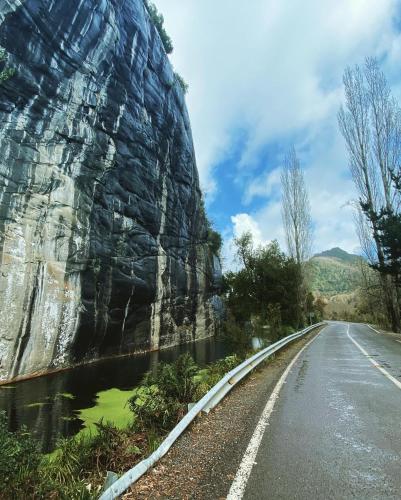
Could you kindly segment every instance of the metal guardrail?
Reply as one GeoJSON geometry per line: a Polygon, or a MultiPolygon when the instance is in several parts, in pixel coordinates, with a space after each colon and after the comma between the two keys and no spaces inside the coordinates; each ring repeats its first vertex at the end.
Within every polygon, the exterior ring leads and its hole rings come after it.
{"type": "Polygon", "coordinates": [[[153,452],[150,456],[139,463],[119,478],[102,493],[99,500],[113,500],[119,496],[133,484],[167,453],[173,444],[184,431],[189,426],[199,413],[203,411],[207,413],[217,405],[231,389],[251,371],[262,362],[284,346],[308,333],[312,330],[321,326],[326,323],[322,322],[295,333],[284,338],[262,350],[251,357],[226,374],[200,401],[196,403],[164,440],[157,450],[153,452]]]}

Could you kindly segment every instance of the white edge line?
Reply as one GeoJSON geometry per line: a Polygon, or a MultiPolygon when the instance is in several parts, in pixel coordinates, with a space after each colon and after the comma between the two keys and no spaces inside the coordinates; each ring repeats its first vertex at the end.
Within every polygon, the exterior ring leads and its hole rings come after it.
{"type": "Polygon", "coordinates": [[[372,364],[374,366],[384,375],[400,389],[401,389],[401,382],[394,377],[370,356],[366,350],[349,334],[350,325],[348,323],[347,334],[347,335],[350,339],[359,349],[368,359],[372,364]]]}
{"type": "Polygon", "coordinates": [[[245,491],[250,474],[255,463],[256,456],[275,404],[278,398],[281,389],[284,384],[289,373],[292,368],[304,350],[322,333],[320,331],[316,336],[305,345],[295,356],[280,378],[269,398],[261,416],[246,450],[227,497],[227,500],[241,500],[245,491]]]}
{"type": "MultiPolygon", "coordinates": [[[[366,326],[367,326],[371,329],[376,333],[380,335],[382,335],[384,334],[380,332],[371,326],[372,325],[366,324],[366,326]]],[[[393,339],[394,340],[399,343],[401,343],[401,340],[393,339]]]]}
{"type": "Polygon", "coordinates": [[[365,325],[367,326],[376,333],[380,335],[382,335],[382,333],[377,330],[371,326],[372,325],[366,323],[365,325]]]}

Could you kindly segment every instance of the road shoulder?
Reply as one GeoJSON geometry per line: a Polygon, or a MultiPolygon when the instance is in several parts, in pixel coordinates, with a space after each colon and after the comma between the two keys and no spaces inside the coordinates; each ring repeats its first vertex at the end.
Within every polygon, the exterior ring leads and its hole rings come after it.
{"type": "Polygon", "coordinates": [[[305,344],[318,334],[318,330],[295,342],[279,353],[262,368],[252,374],[229,394],[209,415],[202,415],[176,443],[164,459],[136,483],[123,497],[124,499],[145,498],[193,499],[216,498],[225,498],[268,398],[282,374],[293,358],[305,344]]]}

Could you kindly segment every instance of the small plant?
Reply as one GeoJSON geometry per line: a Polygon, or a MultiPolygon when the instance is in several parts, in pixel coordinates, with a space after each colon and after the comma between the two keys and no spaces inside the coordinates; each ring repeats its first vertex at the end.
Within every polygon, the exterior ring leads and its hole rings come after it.
{"type": "Polygon", "coordinates": [[[213,229],[213,223],[209,219],[206,212],[204,198],[203,200],[203,196],[200,201],[199,211],[200,215],[200,219],[204,221],[206,232],[206,241],[209,246],[211,250],[215,255],[219,255],[221,250],[222,244],[222,235],[213,229]]]}
{"type": "Polygon", "coordinates": [[[176,72],[174,74],[175,80],[180,86],[182,89],[184,94],[186,94],[188,91],[189,87],[181,75],[176,72]]]}
{"type": "MultiPolygon", "coordinates": [[[[5,67],[1,72],[0,70],[0,84],[12,77],[15,73],[15,69],[13,68],[9,68],[5,67]]],[[[2,48],[0,46],[0,63],[2,63],[6,64],[8,57],[6,51],[2,48]]]]}
{"type": "Polygon", "coordinates": [[[165,50],[167,54],[171,54],[173,51],[173,46],[172,41],[166,31],[164,27],[164,18],[162,14],[158,12],[157,7],[152,3],[147,0],[144,0],[145,6],[154,25],[159,34],[165,50]]]}

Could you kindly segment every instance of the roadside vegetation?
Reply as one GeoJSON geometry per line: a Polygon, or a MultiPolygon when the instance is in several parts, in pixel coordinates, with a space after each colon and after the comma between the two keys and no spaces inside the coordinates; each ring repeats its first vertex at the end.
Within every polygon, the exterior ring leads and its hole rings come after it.
{"type": "Polygon", "coordinates": [[[166,435],[187,412],[188,403],[196,402],[228,372],[240,363],[243,358],[237,355],[229,356],[204,368],[200,368],[188,354],[183,354],[173,364],[160,363],[154,371],[147,373],[139,386],[133,390],[125,403],[131,411],[130,424],[123,428],[118,428],[115,423],[99,420],[89,432],[82,432],[74,437],[61,439],[55,451],[50,454],[40,453],[39,444],[24,427],[17,432],[9,431],[5,413],[0,413],[0,498],[9,498],[22,499],[29,498],[78,499],[82,500],[97,498],[104,483],[107,470],[122,474],[155,450],[166,435]]]}
{"type": "Polygon", "coordinates": [[[321,319],[321,309],[305,285],[301,267],[292,257],[286,256],[275,241],[267,245],[255,247],[251,233],[246,233],[235,240],[237,251],[237,257],[241,265],[240,270],[227,272],[224,277],[224,291],[227,307],[227,320],[224,327],[227,336],[240,343],[242,336],[267,338],[271,341],[275,341],[306,325],[311,321],[315,322],[321,319]]]}

